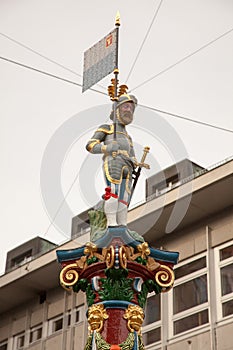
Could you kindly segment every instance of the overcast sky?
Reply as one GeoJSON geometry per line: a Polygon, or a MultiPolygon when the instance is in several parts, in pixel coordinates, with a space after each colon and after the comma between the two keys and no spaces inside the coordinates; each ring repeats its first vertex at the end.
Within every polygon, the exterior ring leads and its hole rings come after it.
{"type": "MultiPolygon", "coordinates": [[[[120,1],[26,0],[0,0],[0,56],[35,68],[77,83],[82,84],[83,52],[113,29],[117,10],[121,13],[119,70],[121,83],[126,83],[138,99],[139,104],[233,131],[233,0],[174,0],[120,1]]],[[[93,205],[96,198],[88,194],[88,200],[83,192],[86,187],[85,172],[89,175],[93,172],[93,183],[98,187],[97,192],[102,193],[97,180],[102,177],[100,157],[98,167],[89,171],[87,165],[89,161],[85,149],[86,142],[97,125],[107,121],[111,105],[108,98],[103,94],[89,90],[83,94],[80,86],[47,76],[0,59],[0,112],[1,118],[0,139],[1,228],[0,273],[4,272],[6,252],[38,235],[59,244],[70,236],[71,217],[93,205]],[[62,210],[62,200],[57,194],[56,186],[46,193],[40,179],[46,179],[46,169],[48,169],[48,178],[61,183],[65,205],[70,208],[70,217],[65,217],[66,232],[55,224],[51,225],[51,216],[56,214],[58,209],[62,210]],[[56,168],[58,155],[64,154],[61,166],[56,168]],[[82,180],[78,181],[78,173],[83,172],[82,180]]],[[[152,170],[142,177],[140,186],[144,186],[145,177],[177,161],[179,157],[162,134],[170,130],[172,139],[181,141],[184,153],[193,161],[205,168],[232,156],[233,133],[182,120],[169,115],[153,112],[145,107],[139,107],[135,120],[135,126],[130,129],[139,152],[145,143],[150,143],[152,170]]],[[[112,76],[110,75],[93,88],[105,93],[112,76]]],[[[137,193],[134,202],[144,199],[137,193]]]]}

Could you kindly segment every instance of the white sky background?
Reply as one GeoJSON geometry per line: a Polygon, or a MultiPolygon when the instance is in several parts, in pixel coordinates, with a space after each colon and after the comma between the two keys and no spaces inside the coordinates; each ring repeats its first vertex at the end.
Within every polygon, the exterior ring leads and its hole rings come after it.
{"type": "MultiPolygon", "coordinates": [[[[166,68],[233,28],[233,0],[164,0],[143,47],[128,82],[129,87],[137,97],[140,104],[188,117],[197,120],[233,130],[233,31],[206,48],[134,91],[137,86],[166,68]]],[[[0,112],[1,120],[0,137],[1,233],[0,256],[0,273],[4,272],[5,259],[7,251],[38,235],[57,243],[63,242],[67,238],[53,226],[49,227],[50,221],[42,201],[40,186],[40,174],[41,162],[47,145],[56,130],[73,116],[89,108],[109,103],[109,99],[104,95],[89,91],[82,94],[80,87],[23,68],[0,59],[0,112]]],[[[1,35],[6,35],[72,70],[82,75],[84,51],[94,44],[114,28],[115,15],[118,9],[121,15],[120,40],[120,83],[124,83],[159,5],[161,1],[116,1],[30,0],[0,0],[0,56],[8,58],[82,84],[82,78],[27,50],[1,35]]],[[[205,167],[218,162],[232,155],[233,134],[181,120],[161,114],[181,138],[191,160],[205,167]]],[[[62,186],[65,196],[86,156],[85,145],[92,131],[82,130],[83,137],[68,152],[62,168],[62,186]]],[[[95,203],[86,203],[81,198],[79,185],[75,184],[66,200],[76,215],[95,203]]],[[[164,151],[164,146],[155,143],[155,148],[150,149],[162,169],[172,164],[171,156],[164,151]]],[[[140,133],[132,129],[134,142],[141,139],[140,133]]],[[[105,87],[109,84],[112,74],[99,83],[105,87]]],[[[67,223],[67,237],[70,233],[70,218],[67,223]]],[[[139,191],[134,200],[141,200],[139,191]]],[[[146,144],[153,141],[144,136],[146,144]]],[[[94,86],[94,88],[104,91],[101,87],[94,86]]],[[[103,124],[108,116],[103,115],[103,124]]],[[[150,174],[155,173],[157,169],[152,169],[150,174]]],[[[145,182],[140,178],[141,187],[145,182]]]]}

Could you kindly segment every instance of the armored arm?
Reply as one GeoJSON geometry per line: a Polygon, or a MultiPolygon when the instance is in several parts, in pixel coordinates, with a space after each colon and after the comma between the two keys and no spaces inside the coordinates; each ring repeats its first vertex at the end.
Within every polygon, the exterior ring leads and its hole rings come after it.
{"type": "Polygon", "coordinates": [[[103,153],[102,149],[103,145],[102,142],[104,142],[106,136],[108,131],[110,130],[110,125],[101,125],[95,132],[91,139],[88,142],[86,146],[87,151],[88,151],[91,153],[98,154],[103,153]]]}
{"type": "Polygon", "coordinates": [[[107,145],[104,144],[106,136],[112,134],[113,132],[113,125],[110,125],[106,124],[101,126],[100,126],[96,131],[93,136],[88,142],[86,146],[87,150],[92,153],[97,154],[103,153],[107,155],[118,151],[119,147],[118,143],[115,141],[112,142],[107,145]]]}

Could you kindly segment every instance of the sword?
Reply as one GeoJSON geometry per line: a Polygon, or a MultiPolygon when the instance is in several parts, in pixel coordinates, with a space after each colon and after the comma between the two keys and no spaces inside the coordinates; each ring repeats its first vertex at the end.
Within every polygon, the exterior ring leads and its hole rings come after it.
{"type": "Polygon", "coordinates": [[[143,154],[141,160],[139,164],[138,170],[133,172],[132,176],[133,180],[133,182],[131,190],[131,194],[128,205],[128,207],[130,203],[136,186],[140,175],[141,173],[142,167],[148,168],[149,170],[149,165],[145,163],[144,163],[148,153],[149,153],[150,147],[146,146],[144,149],[143,154]]]}

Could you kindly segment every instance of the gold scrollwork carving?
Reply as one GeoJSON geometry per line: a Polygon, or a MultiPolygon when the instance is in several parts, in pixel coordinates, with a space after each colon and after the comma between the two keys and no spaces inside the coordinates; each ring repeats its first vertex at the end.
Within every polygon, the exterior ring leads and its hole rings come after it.
{"type": "Polygon", "coordinates": [[[152,271],[157,270],[160,266],[161,265],[152,258],[153,257],[148,257],[147,260],[147,265],[146,265],[149,270],[152,271]]]}
{"type": "Polygon", "coordinates": [[[76,263],[79,269],[85,269],[87,265],[86,261],[87,259],[87,257],[86,256],[82,256],[79,260],[76,260],[76,263]]]}
{"type": "Polygon", "coordinates": [[[109,317],[105,309],[103,304],[98,304],[96,305],[92,305],[92,306],[88,308],[88,317],[89,329],[92,333],[95,329],[96,332],[101,332],[103,327],[104,321],[105,320],[109,317]]]}
{"type": "Polygon", "coordinates": [[[146,258],[150,253],[150,249],[147,242],[145,242],[137,246],[138,253],[139,251],[141,255],[141,258],[146,259],[146,258]]]}
{"type": "Polygon", "coordinates": [[[160,286],[163,288],[167,288],[172,287],[172,286],[174,282],[174,273],[172,269],[165,265],[160,265],[160,267],[158,271],[156,272],[155,276],[155,280],[158,284],[160,286]]]}
{"type": "Polygon", "coordinates": [[[127,268],[127,259],[126,250],[124,246],[121,246],[119,250],[119,258],[120,266],[125,269],[127,268]]]}
{"type": "MultiPolygon", "coordinates": [[[[108,248],[102,248],[102,252],[100,253],[98,253],[98,247],[94,244],[90,242],[87,242],[84,250],[84,254],[89,258],[95,257],[100,261],[106,261],[106,258],[108,254],[109,250],[108,248]]],[[[86,263],[86,260],[85,261],[86,263]]]]}
{"type": "Polygon", "coordinates": [[[132,332],[136,331],[140,333],[142,324],[144,319],[144,314],[143,310],[140,306],[136,305],[129,305],[123,317],[127,320],[127,327],[130,332],[132,332]]]}
{"type": "Polygon", "coordinates": [[[114,266],[115,258],[114,250],[113,246],[110,246],[107,252],[106,257],[106,264],[107,268],[112,268],[114,266]]]}
{"type": "Polygon", "coordinates": [[[136,254],[135,251],[133,247],[125,247],[126,256],[128,260],[133,261],[140,257],[143,259],[148,259],[148,255],[150,255],[150,249],[147,242],[145,242],[137,246],[137,250],[136,254]]]}
{"type": "Polygon", "coordinates": [[[66,266],[61,270],[60,275],[60,282],[62,286],[66,289],[76,284],[78,280],[79,276],[78,272],[76,271],[77,267],[77,263],[73,263],[66,266]]]}
{"type": "Polygon", "coordinates": [[[90,242],[88,242],[85,247],[84,252],[85,255],[89,255],[90,259],[91,258],[95,255],[94,254],[97,250],[97,246],[94,244],[90,242]]]}

